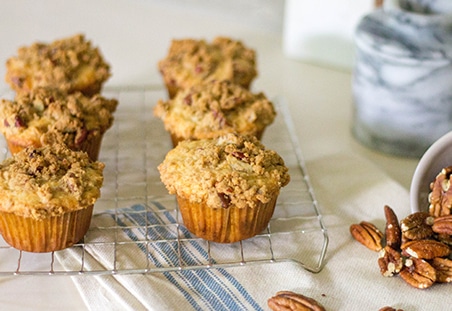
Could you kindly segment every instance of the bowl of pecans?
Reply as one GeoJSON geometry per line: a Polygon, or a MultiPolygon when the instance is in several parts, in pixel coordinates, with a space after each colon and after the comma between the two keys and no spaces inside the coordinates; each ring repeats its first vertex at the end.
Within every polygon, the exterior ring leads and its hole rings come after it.
{"type": "MultiPolygon", "coordinates": [[[[429,196],[433,196],[432,187],[435,183],[441,193],[437,193],[442,196],[446,195],[449,190],[450,181],[449,181],[452,171],[452,132],[449,132],[433,143],[421,158],[415,170],[410,187],[410,200],[411,210],[413,213],[421,211],[427,212],[434,207],[429,200],[429,196]]],[[[451,202],[452,204],[452,187],[450,187],[450,192],[451,202]]],[[[445,208],[449,208],[451,207],[443,206],[445,208]]]]}

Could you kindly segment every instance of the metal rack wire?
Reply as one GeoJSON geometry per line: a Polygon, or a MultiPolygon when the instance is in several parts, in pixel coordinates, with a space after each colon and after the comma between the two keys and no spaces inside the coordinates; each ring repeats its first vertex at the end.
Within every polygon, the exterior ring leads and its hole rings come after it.
{"type": "MultiPolygon", "coordinates": [[[[165,91],[161,86],[149,87],[131,87],[111,88],[104,90],[104,96],[117,98],[120,103],[115,115],[114,126],[105,134],[99,160],[106,164],[102,195],[96,204],[91,226],[83,241],[68,249],[52,253],[37,254],[19,251],[9,246],[0,237],[0,276],[23,275],[79,275],[140,274],[175,271],[190,269],[210,269],[282,262],[293,262],[312,272],[318,272],[323,268],[328,242],[328,235],[306,169],[302,154],[287,107],[282,99],[274,100],[278,113],[274,123],[265,131],[263,142],[269,148],[277,151],[284,159],[291,175],[291,182],[281,191],[273,218],[265,231],[253,238],[232,244],[221,244],[208,242],[190,234],[183,225],[174,196],[169,195],[160,181],[157,166],[171,147],[171,143],[161,121],[153,117],[152,107],[159,99],[167,97],[165,91]]],[[[9,154],[3,141],[0,150],[5,158],[9,154]]],[[[4,93],[2,97],[10,96],[4,93]]]]}

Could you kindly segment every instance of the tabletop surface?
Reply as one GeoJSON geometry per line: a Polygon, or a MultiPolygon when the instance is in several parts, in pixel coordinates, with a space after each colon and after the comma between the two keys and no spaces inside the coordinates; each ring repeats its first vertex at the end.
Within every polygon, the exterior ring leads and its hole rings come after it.
{"type": "MultiPolygon", "coordinates": [[[[265,6],[260,6],[253,0],[242,10],[215,2],[206,6],[207,1],[165,1],[151,0],[85,1],[64,2],[52,0],[32,1],[19,0],[0,3],[0,64],[15,53],[18,47],[37,41],[49,41],[81,32],[99,46],[112,68],[112,76],[106,87],[161,85],[162,81],[156,66],[158,60],[164,57],[172,39],[189,37],[210,39],[221,34],[240,39],[257,51],[259,75],[251,87],[254,91],[263,91],[269,98],[284,97],[295,125],[295,129],[312,183],[330,235],[330,244],[327,254],[325,267],[318,275],[305,272],[313,287],[307,293],[315,293],[315,288],[321,288],[323,303],[328,310],[340,309],[357,310],[364,299],[369,310],[392,304],[406,310],[423,310],[422,303],[434,297],[438,307],[447,290],[443,285],[423,291],[410,288],[399,279],[388,280],[380,275],[376,263],[377,255],[368,253],[351,239],[348,230],[350,224],[364,220],[371,220],[383,225],[383,205],[390,204],[401,217],[410,213],[408,197],[410,182],[418,160],[391,156],[374,151],[360,145],[351,135],[352,103],[350,71],[286,58],[282,50],[282,30],[283,6],[265,0],[265,6]],[[401,288],[406,294],[399,298],[387,288],[401,288]],[[345,279],[353,280],[353,273],[362,284],[341,284],[345,279]],[[365,294],[359,288],[367,286],[372,293],[365,294]],[[373,266],[367,270],[353,271],[367,266],[373,266]],[[381,297],[373,302],[373,296],[381,297]]],[[[0,307],[15,310],[89,310],[69,276],[11,276],[0,278],[0,307]]],[[[283,274],[268,284],[269,291],[279,288],[301,292],[305,286],[286,288],[283,274]]],[[[265,298],[275,293],[261,289],[256,298],[265,310],[265,298]]],[[[5,67],[0,65],[0,77],[5,75],[5,67]]],[[[0,89],[8,88],[2,79],[0,89]]],[[[272,271],[263,265],[262,269],[272,271]]]]}

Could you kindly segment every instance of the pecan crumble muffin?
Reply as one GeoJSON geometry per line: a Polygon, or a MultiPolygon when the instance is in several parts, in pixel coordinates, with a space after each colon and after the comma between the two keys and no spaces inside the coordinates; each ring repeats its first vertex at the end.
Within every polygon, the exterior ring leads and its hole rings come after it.
{"type": "Polygon", "coordinates": [[[91,161],[86,153],[71,150],[63,144],[55,144],[38,148],[30,147],[26,148],[0,163],[0,195],[2,199],[0,203],[0,231],[6,242],[18,249],[33,252],[50,252],[68,247],[81,240],[89,227],[94,203],[100,196],[100,188],[102,187],[104,163],[91,161]]]}
{"type": "Polygon", "coordinates": [[[234,132],[245,135],[254,135],[260,140],[266,127],[273,122],[276,114],[273,104],[266,97],[263,93],[255,94],[240,86],[229,81],[213,81],[193,86],[180,92],[174,98],[167,101],[160,100],[154,108],[154,114],[164,121],[165,128],[171,135],[174,147],[181,140],[191,139],[212,138],[234,132]]]}
{"type": "Polygon", "coordinates": [[[289,183],[290,176],[282,158],[274,151],[266,149],[262,143],[253,136],[246,136],[234,134],[228,134],[214,139],[205,139],[180,142],[173,150],[169,151],[164,160],[158,167],[162,180],[170,194],[175,194],[184,223],[188,230],[197,236],[212,241],[223,243],[231,243],[252,237],[264,230],[272,217],[280,189],[289,183]]]}
{"type": "Polygon", "coordinates": [[[118,103],[115,99],[107,99],[99,95],[88,97],[79,92],[68,94],[57,89],[39,88],[29,93],[16,95],[15,100],[0,100],[0,129],[7,141],[11,154],[29,146],[39,147],[43,145],[58,142],[64,143],[73,150],[82,150],[87,152],[93,160],[97,160],[103,135],[111,126],[113,122],[113,115],[118,103]]]}
{"type": "Polygon", "coordinates": [[[6,72],[5,81],[18,93],[29,92],[38,87],[52,87],[71,92],[79,91],[87,95],[93,95],[99,93],[103,84],[110,76],[110,66],[104,60],[102,55],[97,47],[93,47],[90,41],[85,39],[84,34],[78,34],[71,37],[60,39],[50,43],[37,42],[29,46],[24,46],[19,48],[16,55],[8,59],[6,63],[6,72]]]}
{"type": "Polygon", "coordinates": [[[219,80],[229,80],[246,88],[249,88],[252,81],[257,76],[256,63],[256,54],[254,50],[247,47],[240,41],[225,37],[217,37],[210,43],[203,40],[190,39],[172,40],[168,53],[165,58],[158,63],[158,67],[167,88],[168,92],[170,98],[174,97],[178,91],[206,81],[219,80]]]}

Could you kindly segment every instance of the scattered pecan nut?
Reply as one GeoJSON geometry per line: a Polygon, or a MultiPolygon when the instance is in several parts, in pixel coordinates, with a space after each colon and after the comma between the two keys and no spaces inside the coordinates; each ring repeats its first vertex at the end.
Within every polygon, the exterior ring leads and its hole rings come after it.
{"type": "Polygon", "coordinates": [[[434,268],[426,261],[422,259],[416,258],[408,258],[405,262],[403,269],[401,270],[399,274],[402,279],[410,285],[416,288],[423,289],[431,287],[436,281],[436,272],[434,268]]]}
{"type": "Polygon", "coordinates": [[[437,234],[435,237],[435,239],[449,246],[450,247],[452,247],[452,235],[444,234],[437,234]]]}
{"type": "Polygon", "coordinates": [[[315,300],[312,298],[299,294],[289,291],[278,291],[276,295],[268,299],[267,303],[270,309],[274,311],[325,311],[325,308],[315,300]]]}
{"type": "Polygon", "coordinates": [[[435,180],[430,184],[431,191],[428,198],[429,200],[429,212],[431,216],[437,217],[451,214],[452,200],[452,191],[451,182],[452,166],[448,166],[450,167],[443,168],[440,173],[436,176],[435,180]]]}
{"type": "Polygon", "coordinates": [[[435,233],[447,235],[452,235],[452,215],[446,215],[444,216],[436,217],[433,222],[432,229],[435,233]]]}
{"type": "Polygon", "coordinates": [[[398,219],[395,213],[392,209],[392,208],[385,204],[384,208],[384,212],[386,220],[385,234],[386,238],[386,245],[387,245],[395,249],[399,248],[401,244],[401,240],[402,236],[400,227],[398,219]]]}
{"type": "Polygon", "coordinates": [[[442,283],[448,283],[452,282],[452,260],[445,258],[434,258],[430,263],[432,267],[436,270],[436,281],[442,283]]]}
{"type": "Polygon", "coordinates": [[[380,256],[378,259],[378,266],[379,264],[381,274],[386,277],[390,277],[395,275],[399,273],[403,267],[404,263],[403,258],[400,253],[389,246],[385,246],[380,252],[380,256]]]}
{"type": "Polygon", "coordinates": [[[358,224],[352,224],[350,227],[350,232],[354,239],[373,251],[379,251],[382,249],[382,245],[383,233],[373,224],[369,222],[363,221],[358,224]]]}
{"type": "Polygon", "coordinates": [[[401,230],[402,234],[405,239],[414,240],[424,239],[432,236],[433,234],[432,226],[434,222],[434,218],[429,213],[425,212],[418,212],[411,214],[404,218],[400,223],[401,230]]]}
{"type": "Polygon", "coordinates": [[[441,242],[434,240],[424,239],[426,240],[415,240],[404,243],[401,247],[403,255],[410,256],[417,258],[430,260],[437,257],[445,257],[449,255],[451,251],[449,246],[441,242]]]}
{"type": "MultiPolygon", "coordinates": [[[[397,216],[389,206],[384,206],[386,222],[384,235],[372,224],[364,221],[349,227],[353,237],[367,247],[374,250],[383,247],[379,252],[378,264],[382,275],[388,277],[398,275],[411,286],[422,289],[432,286],[435,282],[444,283],[452,283],[452,227],[452,213],[437,217],[425,212],[413,213],[404,219],[398,224],[397,216]]],[[[441,172],[448,176],[452,179],[452,166],[441,172]]],[[[396,310],[391,307],[385,307],[380,310],[396,310]]],[[[446,199],[452,199],[452,190],[446,199]]]]}

